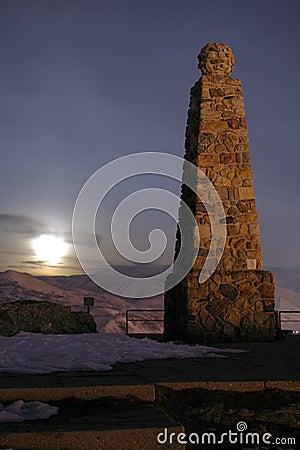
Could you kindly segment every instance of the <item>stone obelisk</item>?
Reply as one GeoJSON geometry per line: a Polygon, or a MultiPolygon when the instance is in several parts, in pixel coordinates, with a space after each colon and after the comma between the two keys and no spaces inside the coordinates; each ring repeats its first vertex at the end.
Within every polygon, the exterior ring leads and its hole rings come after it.
{"type": "MultiPolygon", "coordinates": [[[[194,213],[200,236],[200,247],[195,263],[186,277],[176,286],[165,293],[165,338],[196,342],[258,341],[271,340],[275,337],[274,280],[272,273],[262,270],[262,259],[259,228],[253,184],[247,130],[241,84],[240,80],[229,77],[234,67],[234,57],[230,47],[219,42],[205,45],[198,57],[202,75],[191,90],[185,144],[185,159],[196,165],[208,177],[215,187],[223,204],[226,217],[227,236],[224,252],[215,272],[203,283],[199,283],[198,278],[209,251],[211,240],[211,227],[206,205],[196,195],[192,196],[186,187],[182,189],[182,201],[186,201],[194,213]]],[[[177,252],[180,245],[180,239],[176,239],[177,252]]]]}

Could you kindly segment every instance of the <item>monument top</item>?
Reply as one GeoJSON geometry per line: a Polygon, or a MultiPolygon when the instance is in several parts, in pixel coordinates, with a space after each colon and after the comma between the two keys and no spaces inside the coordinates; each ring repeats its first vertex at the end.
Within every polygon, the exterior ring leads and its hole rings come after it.
{"type": "Polygon", "coordinates": [[[218,75],[229,76],[232,72],[234,68],[234,56],[231,48],[227,45],[220,43],[209,43],[203,47],[198,57],[199,63],[198,67],[202,72],[203,75],[218,75]]]}

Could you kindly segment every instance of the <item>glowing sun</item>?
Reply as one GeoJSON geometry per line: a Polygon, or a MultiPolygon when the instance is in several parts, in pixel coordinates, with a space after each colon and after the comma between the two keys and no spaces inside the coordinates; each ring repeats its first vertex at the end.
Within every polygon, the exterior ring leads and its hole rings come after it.
{"type": "Polygon", "coordinates": [[[59,263],[62,257],[67,253],[69,245],[61,238],[51,235],[45,234],[41,234],[38,238],[34,240],[32,244],[38,259],[51,265],[55,265],[59,263]]]}

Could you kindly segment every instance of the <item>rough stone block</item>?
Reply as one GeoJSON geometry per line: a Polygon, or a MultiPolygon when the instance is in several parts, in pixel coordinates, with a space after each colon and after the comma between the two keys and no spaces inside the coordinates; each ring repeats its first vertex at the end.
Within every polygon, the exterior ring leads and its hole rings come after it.
{"type": "Polygon", "coordinates": [[[219,155],[215,154],[211,154],[203,153],[199,155],[198,159],[198,163],[199,167],[204,166],[202,167],[207,167],[211,166],[212,167],[218,164],[219,164],[219,155]]]}
{"type": "Polygon", "coordinates": [[[238,188],[239,198],[240,200],[244,200],[255,199],[254,187],[240,187],[238,188]]]}
{"type": "Polygon", "coordinates": [[[10,336],[22,331],[49,334],[63,334],[86,333],[93,333],[97,332],[96,324],[92,316],[85,312],[72,312],[70,307],[46,301],[37,301],[25,300],[1,305],[0,310],[0,335],[10,336]],[[6,326],[3,322],[3,316],[6,320],[6,326]]]}
{"type": "Polygon", "coordinates": [[[258,260],[254,259],[247,258],[246,263],[247,261],[247,269],[251,270],[255,270],[257,267],[257,261],[258,260]]]}

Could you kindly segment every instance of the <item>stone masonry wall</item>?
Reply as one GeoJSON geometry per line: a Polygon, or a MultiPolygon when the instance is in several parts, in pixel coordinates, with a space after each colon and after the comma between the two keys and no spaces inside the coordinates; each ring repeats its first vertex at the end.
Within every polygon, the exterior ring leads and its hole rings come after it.
{"type": "Polygon", "coordinates": [[[168,293],[170,301],[175,298],[186,301],[179,302],[181,308],[173,309],[168,313],[168,326],[170,339],[180,339],[192,342],[223,342],[268,340],[274,335],[269,331],[274,329],[275,325],[274,306],[274,279],[273,274],[267,271],[250,270],[242,271],[217,271],[205,282],[199,285],[194,273],[190,273],[185,280],[168,293]]]}
{"type": "MultiPolygon", "coordinates": [[[[187,277],[165,296],[165,330],[167,336],[203,340],[260,340],[274,337],[275,331],[274,298],[274,284],[272,274],[262,271],[262,259],[259,229],[252,175],[248,138],[241,84],[240,80],[229,78],[234,66],[234,59],[231,49],[222,43],[208,44],[202,49],[199,56],[199,67],[204,74],[191,90],[191,94],[187,125],[185,146],[186,150],[185,159],[197,165],[213,183],[222,201],[226,217],[227,233],[225,249],[216,271],[208,281],[199,286],[198,277],[207,257],[211,241],[211,231],[208,211],[210,207],[208,193],[202,191],[201,200],[186,186],[182,185],[182,201],[186,202],[195,215],[200,235],[200,245],[198,255],[194,265],[187,277]]],[[[180,248],[180,237],[178,232],[175,255],[180,248]]]]}

